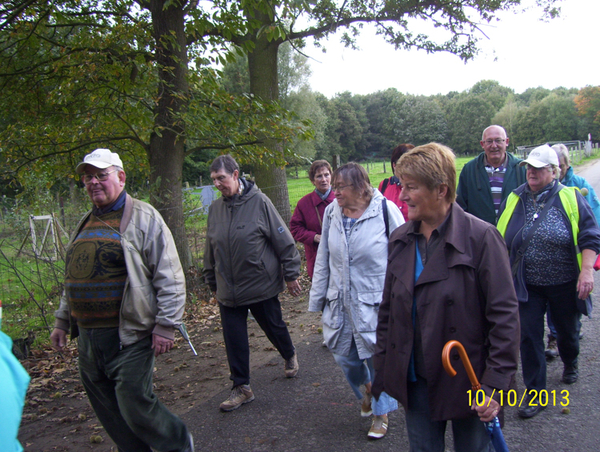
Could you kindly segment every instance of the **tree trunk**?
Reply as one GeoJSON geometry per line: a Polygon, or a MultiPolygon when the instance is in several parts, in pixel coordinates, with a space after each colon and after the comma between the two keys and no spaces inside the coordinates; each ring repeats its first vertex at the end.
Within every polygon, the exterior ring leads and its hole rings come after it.
{"type": "MultiPolygon", "coordinates": [[[[250,91],[259,99],[266,102],[278,101],[279,97],[277,64],[279,47],[282,41],[278,40],[269,41],[263,33],[260,37],[254,37],[255,49],[248,54],[250,85],[250,91]]],[[[265,163],[264,165],[258,164],[255,168],[255,176],[257,185],[271,200],[285,222],[289,225],[291,214],[285,169],[281,167],[274,167],[265,163]]],[[[283,154],[283,145],[275,140],[266,139],[266,146],[275,153],[283,154]]],[[[266,25],[271,24],[272,20],[269,16],[261,12],[255,11],[253,18],[261,21],[266,25]]]]}
{"type": "Polygon", "coordinates": [[[182,199],[182,172],[184,157],[185,125],[181,116],[187,108],[188,102],[187,65],[187,49],[184,31],[184,11],[178,2],[173,2],[165,9],[166,0],[150,0],[150,6],[156,46],[159,80],[158,93],[155,108],[155,127],[150,138],[149,154],[151,191],[151,202],[160,212],[173,234],[183,268],[187,270],[191,265],[191,255],[185,229],[182,199]]]}

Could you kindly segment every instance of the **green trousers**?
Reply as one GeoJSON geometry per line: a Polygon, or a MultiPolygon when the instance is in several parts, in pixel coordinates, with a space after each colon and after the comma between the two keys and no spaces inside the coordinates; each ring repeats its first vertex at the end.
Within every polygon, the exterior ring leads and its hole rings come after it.
{"type": "Polygon", "coordinates": [[[153,392],[153,384],[154,352],[151,348],[152,341],[151,336],[122,349],[117,328],[104,328],[86,329],[80,328],[80,335],[78,339],[80,376],[91,405],[104,428],[121,452],[150,452],[154,449],[163,452],[184,450],[188,444],[189,431],[181,419],[173,414],[161,403],[153,392]]]}

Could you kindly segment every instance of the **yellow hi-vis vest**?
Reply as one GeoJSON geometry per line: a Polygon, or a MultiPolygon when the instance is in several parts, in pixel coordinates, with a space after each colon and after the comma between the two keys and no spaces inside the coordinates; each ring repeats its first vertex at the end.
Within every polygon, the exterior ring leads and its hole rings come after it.
{"type": "MultiPolygon", "coordinates": [[[[577,255],[579,270],[581,270],[582,262],[582,254],[578,245],[579,221],[579,213],[576,194],[577,187],[569,187],[563,186],[558,192],[560,200],[570,222],[572,231],[572,235],[577,255]]],[[[507,226],[520,199],[513,191],[507,198],[505,208],[498,221],[497,228],[503,237],[505,237],[507,226]]]]}

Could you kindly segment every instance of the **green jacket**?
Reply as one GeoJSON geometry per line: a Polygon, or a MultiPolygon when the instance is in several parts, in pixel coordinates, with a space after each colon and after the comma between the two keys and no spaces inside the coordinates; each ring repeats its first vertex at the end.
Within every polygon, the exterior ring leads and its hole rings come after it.
{"type": "MultiPolygon", "coordinates": [[[[460,174],[457,190],[457,203],[467,212],[487,222],[495,225],[497,220],[490,187],[489,178],[485,168],[485,154],[483,151],[480,155],[469,162],[464,166],[460,174]]],[[[502,190],[502,201],[504,201],[512,191],[521,185],[526,182],[526,168],[518,166],[521,160],[507,152],[507,161],[502,190]]]]}
{"type": "Polygon", "coordinates": [[[203,274],[207,283],[220,303],[228,307],[234,307],[247,305],[273,298],[285,289],[284,281],[294,281],[299,277],[301,260],[295,241],[286,225],[268,197],[261,192],[253,182],[239,179],[245,186],[245,191],[242,196],[236,195],[230,198],[222,197],[218,199],[210,206],[207,224],[203,274]]]}

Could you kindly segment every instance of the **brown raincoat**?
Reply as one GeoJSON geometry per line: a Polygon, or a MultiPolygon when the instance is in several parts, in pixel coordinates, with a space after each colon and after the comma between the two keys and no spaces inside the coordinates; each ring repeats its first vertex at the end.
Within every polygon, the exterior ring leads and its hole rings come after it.
{"type": "Polygon", "coordinates": [[[373,393],[377,396],[383,391],[395,398],[403,405],[407,407],[407,377],[414,337],[414,330],[411,316],[413,299],[416,295],[417,320],[420,326],[423,347],[424,371],[428,385],[430,416],[434,421],[463,418],[476,415],[470,408],[468,393],[471,385],[455,349],[452,353],[452,364],[458,374],[451,378],[443,369],[441,358],[443,346],[448,340],[458,340],[464,345],[480,383],[487,389],[497,390],[504,389],[504,404],[506,404],[506,393],[517,370],[520,333],[518,307],[505,243],[495,227],[464,212],[458,204],[453,203],[445,236],[427,262],[415,286],[414,280],[416,238],[408,232],[418,231],[419,223],[411,221],[397,229],[390,238],[388,265],[382,303],[380,307],[374,359],[375,371],[373,393]]]}

